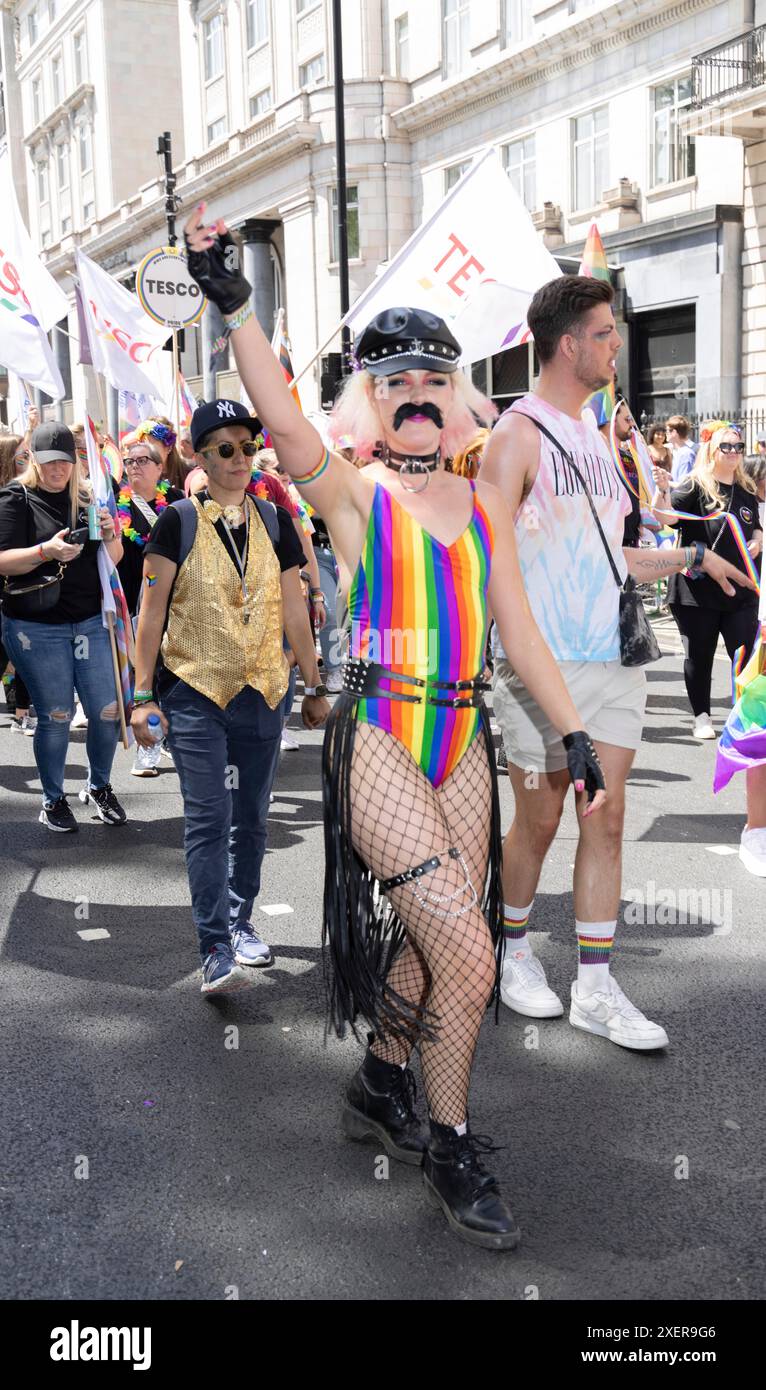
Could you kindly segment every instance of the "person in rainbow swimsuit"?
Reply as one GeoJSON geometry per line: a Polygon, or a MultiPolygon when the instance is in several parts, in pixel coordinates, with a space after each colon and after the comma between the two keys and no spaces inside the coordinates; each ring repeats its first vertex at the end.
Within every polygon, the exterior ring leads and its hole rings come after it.
{"type": "Polygon", "coordinates": [[[444,321],[422,311],[394,307],[374,319],[356,343],[359,369],[348,381],[334,414],[334,437],[352,436],[357,456],[375,461],[361,471],[325,445],[293,400],[276,358],[252,314],[250,286],[240,273],[236,245],[222,222],[205,226],[203,204],[186,224],[189,271],[225,316],[241,378],[285,470],[328,524],[349,609],[350,649],[342,693],[328,722],[323,758],[326,858],[324,932],[331,977],[331,1018],[339,1034],[361,1016],[370,1026],[366,1056],[347,1089],[343,1128],[354,1139],[371,1139],[403,1162],[421,1166],[428,1195],[460,1236],[486,1248],[511,1249],[520,1239],[516,1221],[479,1156],[488,1146],[469,1131],[467,1102],[472,1063],[482,1019],[495,992],[502,945],[497,780],[482,677],[489,608],[516,669],[565,740],[575,787],[597,811],[606,794],[595,751],[528,608],[518,567],[512,515],[496,488],[450,475],[444,463],[475,436],[475,415],[489,417],[493,409],[458,369],[461,350],[444,321]],[[418,1120],[408,1061],[418,1045],[429,1112],[428,1130],[418,1120]]]}

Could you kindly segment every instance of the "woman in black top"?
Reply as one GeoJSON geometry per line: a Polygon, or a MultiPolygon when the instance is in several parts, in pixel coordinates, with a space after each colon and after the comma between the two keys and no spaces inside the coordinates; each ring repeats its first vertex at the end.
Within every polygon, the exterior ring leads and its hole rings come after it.
{"type": "Polygon", "coordinates": [[[136,615],[143,577],[143,566],[146,545],[158,518],[168,505],[184,499],[183,490],[172,486],[163,473],[163,457],[155,443],[147,438],[128,446],[123,458],[127,479],[126,484],[114,486],[118,505],[118,519],[123,547],[123,556],[118,568],[129,611],[132,617],[136,615]]]}
{"type": "Polygon", "coordinates": [[[64,794],[63,781],[76,689],[89,720],[87,733],[88,779],[79,799],[93,802],[103,822],[122,825],[126,818],[112,791],[109,779],[119,731],[119,717],[109,636],[102,619],[98,553],[102,540],[114,564],[122,558],[122,544],[116,539],[113,519],[106,507],[98,511],[101,541],[70,542],[69,532],[87,528],[90,491],[78,477],[74,438],[67,427],[48,422],[34,430],[30,464],[17,482],[0,491],[0,573],[8,580],[2,595],[2,641],[15,667],[28,686],[39,719],[34,738],[35,758],[44,790],[40,822],[52,830],[71,831],[78,827],[64,794]],[[39,607],[42,591],[32,588],[46,576],[60,574],[60,587],[50,591],[51,607],[39,607]],[[8,586],[33,590],[14,597],[8,586]]]}
{"type": "MultiPolygon", "coordinates": [[[[692,473],[671,493],[669,473],[660,469],[654,470],[658,489],[653,504],[659,511],[670,510],[698,514],[701,520],[673,522],[670,518],[660,518],[678,530],[682,547],[701,542],[745,572],[745,566],[726,517],[707,521],[708,514],[724,510],[738,519],[751,557],[759,569],[762,541],[755,485],[743,470],[744,441],[737,426],[724,422],[713,422],[701,430],[701,443],[692,473]]],[[[678,573],[669,578],[668,603],[682,637],[685,655],[684,671],[686,687],[695,720],[693,736],[703,739],[716,737],[710,717],[710,701],[713,662],[718,639],[722,635],[730,659],[741,645],[750,653],[758,631],[758,595],[751,590],[736,587],[730,595],[704,574],[694,578],[678,573]]]]}

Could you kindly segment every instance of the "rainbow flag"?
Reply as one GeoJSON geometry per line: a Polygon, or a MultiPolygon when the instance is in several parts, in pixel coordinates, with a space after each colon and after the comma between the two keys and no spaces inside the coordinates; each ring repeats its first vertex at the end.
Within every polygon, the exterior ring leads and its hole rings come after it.
{"type": "Polygon", "coordinates": [[[182,373],[179,370],[179,390],[180,412],[181,418],[180,423],[182,427],[188,428],[190,424],[192,416],[197,407],[197,403],[188,386],[182,373]]]}
{"type": "Polygon", "coordinates": [[[736,772],[749,770],[766,764],[766,622],[763,625],[748,663],[740,673],[735,669],[739,663],[735,661],[734,678],[736,701],[718,741],[713,787],[716,793],[726,786],[736,772]]]}
{"type": "MultiPolygon", "coordinates": [[[[604,246],[595,220],[590,226],[582,258],[579,274],[600,280],[607,283],[612,283],[604,246]]],[[[592,411],[599,427],[611,420],[615,407],[615,399],[614,382],[594,393],[586,403],[586,407],[592,411]]]]}
{"type": "MultiPolygon", "coordinates": [[[[292,383],[295,375],[292,362],[291,347],[285,329],[285,310],[280,308],[272,341],[272,349],[278,359],[288,385],[292,383]]],[[[297,386],[292,388],[292,394],[298,406],[302,411],[302,404],[297,386]]]]}
{"type": "Polygon", "coordinates": [[[121,452],[111,437],[107,435],[101,451],[102,459],[112,478],[117,483],[121,482],[123,475],[123,465],[121,452]]]}
{"type": "MultiPolygon", "coordinates": [[[[127,604],[117,570],[109,556],[103,543],[98,549],[98,567],[102,593],[102,619],[105,627],[114,626],[121,693],[126,720],[129,716],[133,693],[132,667],[135,663],[133,632],[127,604]]],[[[96,429],[93,420],[87,416],[86,440],[90,480],[96,502],[109,510],[113,517],[118,518],[110,468],[98,446],[96,429]]],[[[128,724],[127,730],[128,746],[135,742],[128,724]]]]}

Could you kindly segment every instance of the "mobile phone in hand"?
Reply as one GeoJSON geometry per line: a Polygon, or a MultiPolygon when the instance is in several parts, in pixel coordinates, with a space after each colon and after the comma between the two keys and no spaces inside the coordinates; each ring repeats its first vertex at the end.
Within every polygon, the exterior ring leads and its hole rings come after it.
{"type": "Polygon", "coordinates": [[[89,530],[88,525],[75,530],[70,530],[66,538],[66,543],[74,545],[84,545],[89,539],[89,530]]]}

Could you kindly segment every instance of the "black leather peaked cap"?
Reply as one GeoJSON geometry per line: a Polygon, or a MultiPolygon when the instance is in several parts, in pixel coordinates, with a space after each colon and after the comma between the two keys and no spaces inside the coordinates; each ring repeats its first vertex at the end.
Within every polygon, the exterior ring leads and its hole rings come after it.
{"type": "Polygon", "coordinates": [[[358,337],[355,346],[355,354],[361,367],[375,376],[390,375],[403,370],[439,370],[448,374],[457,370],[462,349],[444,320],[425,310],[400,307],[389,309],[377,315],[358,337]]]}

